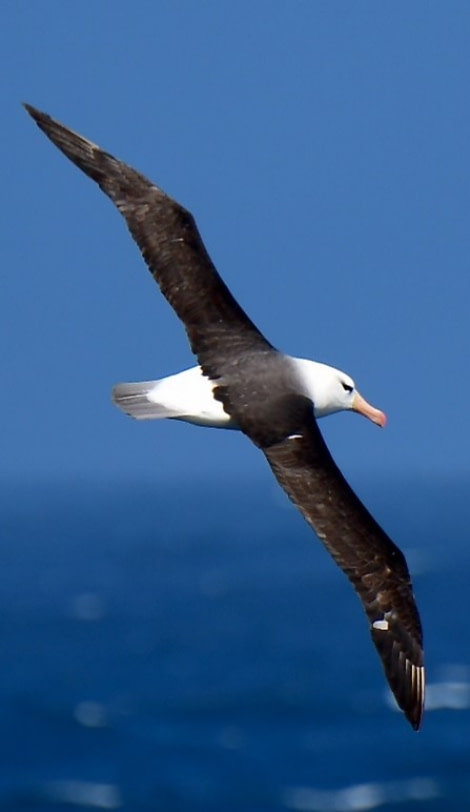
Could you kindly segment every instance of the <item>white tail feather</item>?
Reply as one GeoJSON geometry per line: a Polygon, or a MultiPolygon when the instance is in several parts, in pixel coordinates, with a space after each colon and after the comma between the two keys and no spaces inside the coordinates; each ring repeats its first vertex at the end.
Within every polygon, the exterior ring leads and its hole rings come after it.
{"type": "Polygon", "coordinates": [[[147,381],[132,383],[122,383],[114,387],[112,394],[113,402],[125,413],[139,420],[162,419],[166,418],[178,419],[198,425],[226,428],[236,428],[228,413],[224,411],[222,403],[213,397],[213,382],[203,375],[199,366],[156,381],[147,381]]]}
{"type": "Polygon", "coordinates": [[[116,385],[112,391],[112,399],[116,406],[128,415],[138,420],[155,419],[161,419],[175,417],[178,413],[164,405],[149,399],[149,393],[157,386],[157,381],[145,381],[134,383],[124,383],[116,385]]]}

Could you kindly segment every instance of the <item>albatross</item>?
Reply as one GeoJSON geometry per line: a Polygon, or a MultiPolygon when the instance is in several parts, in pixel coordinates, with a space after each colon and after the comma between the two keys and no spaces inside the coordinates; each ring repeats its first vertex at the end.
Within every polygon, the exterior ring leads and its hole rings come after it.
{"type": "Polygon", "coordinates": [[[100,186],[122,215],[158,287],[183,323],[198,366],[160,380],[118,384],[113,390],[113,400],[119,408],[136,419],[177,419],[200,425],[240,430],[262,451],[277,480],[351,582],[362,603],[369,622],[370,634],[382,661],[385,674],[396,701],[415,730],[419,729],[423,715],[425,680],[422,628],[405,557],[360,501],[336,465],[318,427],[317,419],[342,410],[353,410],[380,426],[385,426],[385,414],[372,406],[358,393],[353,379],[342,371],[314,361],[291,357],[277,350],[256,327],[232,295],[210,259],[191,213],[140,173],[44,113],[27,104],[25,108],[46,136],[74,163],[100,186]]]}

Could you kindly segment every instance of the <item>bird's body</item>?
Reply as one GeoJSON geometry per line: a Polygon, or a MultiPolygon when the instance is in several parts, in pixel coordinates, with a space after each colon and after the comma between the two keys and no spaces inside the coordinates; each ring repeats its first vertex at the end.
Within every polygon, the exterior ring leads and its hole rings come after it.
{"type": "Polygon", "coordinates": [[[117,385],[113,391],[113,399],[122,410],[139,419],[172,418],[202,425],[240,429],[263,453],[276,478],[350,580],[360,598],[369,621],[370,632],[396,700],[415,730],[420,726],[423,709],[425,684],[421,625],[405,558],[356,496],[333,461],[315,419],[340,410],[356,410],[383,427],[386,416],[361,398],[349,375],[317,362],[291,358],[277,351],[250,320],[230,292],[210,260],[191,214],[145,177],[46,114],[26,105],[28,111],[47,136],[81,169],[101,187],[122,214],[156,282],[185,327],[192,350],[198,358],[199,366],[157,381],[117,385]]]}
{"type": "MultiPolygon", "coordinates": [[[[114,387],[112,395],[114,403],[127,414],[137,419],[178,419],[197,425],[216,428],[235,429],[240,428],[215,395],[217,384],[204,374],[202,368],[197,366],[159,380],[119,384],[114,387]]],[[[351,397],[354,387],[352,380],[345,374],[327,365],[305,359],[295,358],[276,353],[276,360],[280,367],[285,367],[286,375],[290,376],[292,390],[309,398],[313,404],[315,418],[324,417],[345,408],[346,392],[351,397]]],[[[270,396],[266,397],[263,391],[262,398],[269,403],[270,396]]],[[[377,410],[377,421],[381,420],[381,413],[377,410]]]]}

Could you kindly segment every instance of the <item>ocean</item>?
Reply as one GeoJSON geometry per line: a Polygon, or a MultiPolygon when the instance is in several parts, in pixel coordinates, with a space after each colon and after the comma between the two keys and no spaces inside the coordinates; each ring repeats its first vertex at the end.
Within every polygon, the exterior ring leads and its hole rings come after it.
{"type": "Polygon", "coordinates": [[[166,812],[347,812],[376,809],[442,811],[470,809],[470,658],[468,625],[470,597],[470,477],[409,478],[381,484],[363,477],[358,491],[408,557],[424,626],[429,689],[422,731],[413,732],[389,694],[361,606],[345,578],[273,482],[143,482],[69,481],[4,483],[0,505],[2,587],[0,591],[0,810],[159,810],[166,812]]]}

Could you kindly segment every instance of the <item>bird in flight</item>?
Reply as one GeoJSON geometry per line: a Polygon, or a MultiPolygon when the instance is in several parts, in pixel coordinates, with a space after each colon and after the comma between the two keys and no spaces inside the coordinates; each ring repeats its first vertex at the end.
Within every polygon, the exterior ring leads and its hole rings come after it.
{"type": "Polygon", "coordinates": [[[373,640],[395,699],[414,729],[419,729],[423,713],[425,682],[422,629],[405,557],[356,496],[333,460],[317,424],[318,418],[343,410],[354,410],[380,426],[385,426],[385,415],[362,398],[350,376],[325,364],[284,355],[268,341],[241,308],[212,263],[191,214],[141,174],[80,135],[29,105],[24,106],[43,132],[74,164],[95,181],[120,211],[155,281],[183,324],[199,365],[161,380],[120,384],[113,389],[113,400],[120,409],[137,419],[171,418],[202,425],[240,430],[262,451],[277,480],[351,582],[364,607],[373,640]]]}

